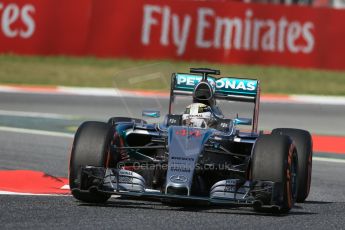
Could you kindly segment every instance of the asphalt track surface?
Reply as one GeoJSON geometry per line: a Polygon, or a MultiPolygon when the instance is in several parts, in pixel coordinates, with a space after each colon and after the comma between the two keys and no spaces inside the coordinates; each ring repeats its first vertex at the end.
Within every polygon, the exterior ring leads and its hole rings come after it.
{"type": "MultiPolygon", "coordinates": [[[[314,161],[311,192],[306,203],[298,204],[288,215],[274,216],[267,214],[253,212],[250,208],[218,207],[172,207],[149,201],[128,200],[113,198],[105,205],[92,205],[79,203],[69,196],[32,196],[0,195],[0,229],[60,229],[73,228],[80,229],[84,228],[139,229],[258,229],[344,229],[345,223],[344,213],[345,207],[345,169],[343,163],[335,163],[314,161]]],[[[54,176],[67,177],[68,155],[72,139],[67,137],[58,137],[2,131],[0,135],[0,170],[11,169],[27,169],[43,171],[54,176]]],[[[101,120],[105,120],[122,108],[121,112],[125,113],[126,106],[120,107],[122,103],[115,98],[21,94],[8,94],[2,93],[0,97],[1,110],[9,110],[76,115],[101,120]]],[[[345,130],[343,121],[345,109],[338,106],[299,105],[293,104],[262,104],[262,123],[269,128],[283,126],[289,126],[297,120],[305,127],[310,129],[314,133],[343,135],[345,130]],[[279,115],[283,116],[277,120],[272,118],[279,115]],[[270,119],[264,117],[270,117],[275,124],[269,123],[270,119]]],[[[144,102],[140,102],[137,107],[130,107],[132,113],[136,112],[144,102]]],[[[167,99],[160,99],[164,104],[167,99]]]]}
{"type": "MultiPolygon", "coordinates": [[[[19,111],[28,111],[42,113],[51,113],[80,116],[86,119],[106,120],[110,117],[115,116],[126,116],[141,117],[141,109],[157,109],[161,110],[161,114],[167,114],[169,99],[164,97],[148,98],[134,98],[87,96],[65,95],[50,95],[15,93],[2,93],[0,95],[0,110],[19,111]]],[[[344,120],[345,114],[345,106],[341,105],[284,103],[261,103],[260,108],[259,125],[259,129],[266,130],[270,130],[277,127],[284,127],[299,128],[308,130],[314,134],[340,135],[345,136],[345,124],[344,120]]],[[[252,108],[250,104],[240,103],[222,105],[223,113],[235,118],[237,113],[241,116],[250,117],[252,112],[252,108]]],[[[176,105],[176,111],[182,111],[186,104],[186,101],[182,101],[176,105]]]]}

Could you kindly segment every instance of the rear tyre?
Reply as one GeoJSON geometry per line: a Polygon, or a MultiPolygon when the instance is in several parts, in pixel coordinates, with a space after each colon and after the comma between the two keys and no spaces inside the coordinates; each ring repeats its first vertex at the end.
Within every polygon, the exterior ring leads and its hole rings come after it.
{"type": "Polygon", "coordinates": [[[304,130],[297,129],[283,128],[273,129],[272,134],[286,135],[290,137],[293,141],[295,145],[297,150],[298,160],[298,171],[299,175],[297,180],[298,188],[296,202],[304,202],[309,194],[311,182],[312,160],[312,138],[309,132],[304,130]]]}
{"type": "MultiPolygon", "coordinates": [[[[273,209],[267,210],[270,212],[286,213],[291,209],[295,201],[297,189],[296,179],[297,171],[297,163],[298,165],[296,150],[291,140],[288,136],[278,135],[263,135],[258,138],[254,146],[251,165],[252,180],[269,181],[282,183],[284,187],[283,192],[283,199],[280,205],[280,210],[273,209]]],[[[258,211],[267,211],[259,208],[254,209],[258,211]]]]}
{"type": "Polygon", "coordinates": [[[102,193],[96,192],[81,193],[72,190],[75,188],[80,188],[81,179],[80,171],[82,166],[90,165],[91,166],[105,167],[109,156],[109,149],[112,137],[112,129],[111,125],[103,122],[98,122],[90,121],[88,122],[84,122],[78,129],[75,136],[73,144],[72,149],[70,160],[69,175],[69,180],[70,188],[72,191],[72,195],[77,199],[84,202],[95,203],[102,203],[107,201],[110,197],[110,195],[102,193]]]}

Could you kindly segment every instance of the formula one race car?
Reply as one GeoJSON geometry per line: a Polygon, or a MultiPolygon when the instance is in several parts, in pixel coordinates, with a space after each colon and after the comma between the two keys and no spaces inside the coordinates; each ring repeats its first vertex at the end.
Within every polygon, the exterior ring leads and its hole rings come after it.
{"type": "MultiPolygon", "coordinates": [[[[106,122],[86,121],[76,131],[71,154],[69,170],[69,182],[73,196],[80,201],[96,203],[106,202],[112,194],[123,195],[128,198],[132,197],[143,199],[157,199],[167,204],[182,205],[189,203],[197,203],[213,205],[228,205],[251,206],[258,211],[285,213],[291,209],[295,202],[304,202],[309,193],[311,178],[312,156],[312,141],[310,133],[304,130],[285,128],[274,129],[269,135],[258,131],[258,122],[260,91],[259,80],[223,77],[215,78],[221,71],[204,68],[192,68],[190,73],[172,73],[169,112],[162,123],[149,124],[143,119],[124,117],[113,117],[106,122]],[[221,102],[229,105],[236,102],[252,103],[253,113],[251,118],[231,117],[225,116],[219,106],[221,102]],[[181,114],[173,113],[173,106],[180,97],[191,102],[181,114]],[[246,132],[241,129],[247,127],[246,132]]],[[[143,110],[143,116],[152,117],[159,117],[159,111],[143,110]]]]}

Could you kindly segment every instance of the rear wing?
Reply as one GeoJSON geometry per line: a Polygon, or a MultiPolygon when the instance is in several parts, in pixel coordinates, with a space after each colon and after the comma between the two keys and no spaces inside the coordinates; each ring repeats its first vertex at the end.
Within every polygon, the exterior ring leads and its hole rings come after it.
{"type": "MultiPolygon", "coordinates": [[[[253,79],[231,78],[227,77],[219,78],[208,76],[207,80],[213,88],[215,98],[218,99],[228,100],[235,101],[254,102],[258,96],[259,92],[259,81],[253,79]]],[[[202,75],[178,73],[172,75],[172,95],[192,95],[195,87],[202,79],[202,75]]]]}
{"type": "MultiPolygon", "coordinates": [[[[213,98],[218,99],[232,101],[249,102],[254,103],[253,120],[252,132],[257,132],[258,115],[259,111],[260,89],[260,82],[254,79],[250,79],[227,77],[218,78],[211,76],[207,76],[206,79],[210,84],[212,88],[213,92],[213,98]]],[[[180,95],[192,96],[195,88],[202,79],[206,77],[201,74],[185,73],[172,73],[171,83],[170,102],[169,114],[171,114],[171,105],[174,100],[175,96],[180,95]]]]}

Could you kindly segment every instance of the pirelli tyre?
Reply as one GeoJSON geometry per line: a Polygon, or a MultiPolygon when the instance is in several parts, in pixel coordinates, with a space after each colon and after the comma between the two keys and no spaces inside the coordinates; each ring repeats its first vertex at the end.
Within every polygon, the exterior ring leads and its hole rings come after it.
{"type": "Polygon", "coordinates": [[[285,128],[277,128],[272,131],[272,134],[279,135],[286,135],[290,137],[293,141],[295,145],[297,150],[298,160],[298,171],[299,175],[297,180],[298,188],[296,202],[304,202],[309,194],[311,182],[312,162],[312,154],[313,156],[312,147],[312,139],[311,134],[307,131],[299,129],[285,128]]]}
{"type": "Polygon", "coordinates": [[[78,129],[75,136],[73,144],[70,158],[69,175],[69,181],[70,187],[72,191],[72,195],[77,199],[84,202],[95,203],[102,203],[107,201],[110,197],[110,195],[97,192],[80,193],[72,189],[80,187],[80,173],[81,167],[87,165],[94,166],[105,167],[109,160],[110,154],[109,147],[111,142],[112,136],[112,126],[108,123],[92,121],[88,121],[83,123],[78,129]]]}
{"type": "Polygon", "coordinates": [[[297,190],[296,175],[297,177],[297,166],[298,162],[296,150],[291,140],[288,136],[280,135],[261,135],[256,142],[253,151],[251,163],[251,176],[252,180],[279,182],[283,185],[283,199],[281,204],[279,204],[279,210],[275,209],[264,210],[259,207],[253,207],[258,211],[264,211],[284,213],[288,212],[294,204],[296,196],[297,190]]]}

